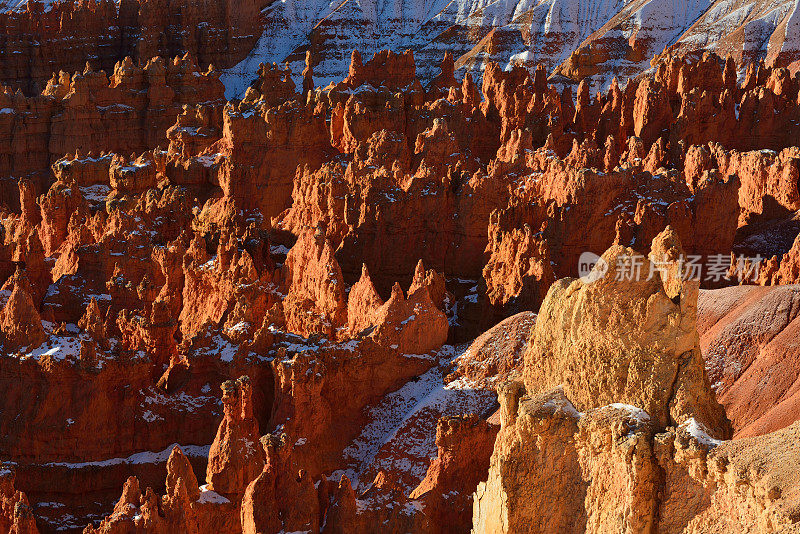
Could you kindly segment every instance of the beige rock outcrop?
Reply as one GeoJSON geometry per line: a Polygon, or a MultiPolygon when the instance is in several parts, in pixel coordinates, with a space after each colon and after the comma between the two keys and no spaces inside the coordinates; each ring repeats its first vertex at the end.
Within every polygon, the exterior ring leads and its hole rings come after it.
{"type": "Polygon", "coordinates": [[[473,533],[526,532],[647,532],[653,525],[655,509],[650,495],[640,495],[644,491],[655,491],[655,466],[648,442],[654,426],[645,412],[629,405],[615,405],[597,408],[580,415],[559,388],[538,396],[526,396],[522,384],[506,384],[500,392],[502,427],[495,446],[487,482],[479,484],[473,504],[473,533]],[[557,503],[551,500],[557,494],[557,503]]]}
{"type": "Polygon", "coordinates": [[[653,240],[649,259],[616,244],[603,255],[608,272],[601,261],[587,279],[559,281],[551,287],[537,319],[531,346],[526,354],[524,380],[510,379],[498,386],[501,426],[492,457],[488,480],[478,486],[473,503],[473,533],[612,532],[708,533],[713,532],[781,532],[799,523],[797,478],[791,475],[800,459],[795,445],[799,424],[764,436],[734,441],[715,439],[730,436],[730,426],[709,385],[699,347],[697,328],[697,283],[687,278],[679,262],[683,252],[674,233],[668,228],[653,240]],[[652,275],[628,280],[618,269],[637,264],[652,275]]]}
{"type": "Polygon", "coordinates": [[[538,396],[528,396],[520,383],[508,383],[500,390],[502,425],[491,461],[488,482],[479,484],[473,503],[473,533],[616,532],[650,532],[693,534],[720,532],[794,532],[798,525],[798,479],[793,474],[800,464],[796,444],[800,424],[762,437],[723,442],[709,437],[704,426],[692,418],[680,425],[659,433],[648,413],[627,404],[609,404],[580,414],[558,388],[538,396]]]}
{"type": "Polygon", "coordinates": [[[621,245],[612,246],[602,257],[608,272],[597,280],[563,279],[552,285],[539,311],[532,343],[525,356],[524,380],[526,389],[533,395],[563,384],[566,397],[580,410],[587,410],[615,402],[628,403],[646,411],[659,429],[679,424],[694,416],[719,437],[730,436],[730,426],[710,387],[699,348],[696,321],[698,281],[683,280],[677,275],[675,262],[684,254],[672,230],[668,228],[654,239],[650,259],[621,245]]]}

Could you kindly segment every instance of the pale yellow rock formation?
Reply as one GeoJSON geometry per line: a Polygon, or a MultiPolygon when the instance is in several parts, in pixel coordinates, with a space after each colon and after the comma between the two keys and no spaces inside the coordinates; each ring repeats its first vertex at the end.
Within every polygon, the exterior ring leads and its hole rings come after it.
{"type": "Polygon", "coordinates": [[[696,326],[698,282],[680,279],[673,261],[683,254],[674,232],[669,227],[654,239],[650,259],[628,248],[614,244],[602,257],[608,266],[607,275],[588,283],[581,279],[562,279],[552,285],[542,305],[529,349],[525,356],[524,382],[528,391],[534,394],[562,385],[566,396],[579,410],[587,410],[616,402],[631,404],[648,412],[658,428],[679,424],[693,416],[703,423],[718,437],[730,436],[730,426],[710,387],[703,365],[696,326]]]}
{"type": "Polygon", "coordinates": [[[625,247],[614,246],[602,256],[610,267],[607,275],[592,282],[561,280],[552,286],[541,309],[525,360],[524,380],[512,378],[498,385],[501,426],[494,448],[487,481],[479,484],[473,500],[473,534],[526,533],[635,533],[690,534],[798,532],[800,520],[800,423],[764,436],[725,442],[713,436],[729,436],[731,426],[709,387],[697,340],[697,282],[682,280],[679,262],[683,250],[669,227],[654,239],[649,259],[625,247]],[[614,274],[618,259],[639,263],[643,276],[638,280],[621,279],[614,274]]]}
{"type": "Polygon", "coordinates": [[[473,503],[473,534],[526,533],[642,533],[683,534],[796,532],[800,525],[800,447],[800,422],[766,436],[725,442],[711,438],[702,424],[693,419],[660,433],[644,411],[626,404],[610,404],[580,414],[564,395],[561,387],[532,398],[517,381],[500,388],[503,423],[492,458],[488,481],[479,484],[473,503]]]}

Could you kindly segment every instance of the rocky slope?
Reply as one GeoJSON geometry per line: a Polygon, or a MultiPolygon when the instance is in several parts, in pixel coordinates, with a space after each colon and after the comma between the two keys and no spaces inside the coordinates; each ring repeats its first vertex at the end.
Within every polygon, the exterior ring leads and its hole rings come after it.
{"type": "Polygon", "coordinates": [[[798,287],[791,285],[766,288],[747,286],[735,287],[701,293],[699,307],[701,346],[705,355],[711,381],[739,436],[761,435],[787,426],[797,418],[798,388],[796,320],[798,287]],[[770,387],[763,387],[766,380],[770,387]]]}
{"type": "Polygon", "coordinates": [[[683,53],[712,50],[724,57],[731,54],[741,65],[761,59],[794,69],[799,49],[795,28],[800,12],[793,0],[667,0],[542,0],[511,2],[485,2],[468,0],[412,2],[317,2],[307,0],[272,4],[264,10],[265,28],[260,40],[248,58],[225,74],[228,97],[243,93],[261,61],[287,63],[299,73],[306,50],[312,51],[321,85],[336,81],[347,73],[349,49],[357,48],[367,55],[385,48],[397,51],[411,49],[419,61],[421,79],[428,80],[434,76],[443,49],[453,53],[459,73],[471,70],[478,78],[490,60],[505,66],[522,65],[532,70],[541,63],[554,77],[577,83],[587,77],[595,84],[606,88],[616,76],[621,82],[651,69],[651,59],[667,52],[683,53]]]}
{"type": "Polygon", "coordinates": [[[417,58],[420,77],[426,83],[435,78],[443,51],[452,52],[459,75],[469,70],[479,79],[490,60],[508,68],[516,63],[532,70],[541,63],[556,80],[575,84],[588,77],[595,86],[607,87],[615,76],[622,82],[651,69],[651,60],[664,54],[714,51],[723,57],[730,55],[741,65],[760,60],[796,70],[800,47],[796,33],[798,7],[793,0],[635,0],[527,0],[512,2],[486,2],[475,0],[444,0],[377,2],[298,0],[287,2],[208,0],[197,2],[134,1],[68,2],[3,0],[0,4],[0,25],[4,30],[0,45],[0,81],[33,94],[43,89],[52,72],[81,72],[87,60],[93,69],[110,71],[115,63],[130,55],[140,66],[156,55],[168,57],[190,53],[204,70],[210,63],[223,70],[227,98],[242,97],[262,62],[290,65],[299,86],[305,53],[312,52],[319,86],[334,83],[348,74],[350,50],[358,49],[367,56],[386,48],[399,52],[410,48],[417,58]]]}

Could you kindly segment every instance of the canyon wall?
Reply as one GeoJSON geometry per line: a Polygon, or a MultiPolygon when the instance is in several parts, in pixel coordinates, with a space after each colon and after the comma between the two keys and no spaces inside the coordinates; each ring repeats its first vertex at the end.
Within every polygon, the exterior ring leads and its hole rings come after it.
{"type": "Polygon", "coordinates": [[[109,0],[43,2],[32,0],[15,9],[0,9],[0,82],[31,95],[43,91],[53,73],[64,71],[69,74],[82,72],[87,64],[94,70],[111,71],[116,63],[128,57],[141,67],[154,56],[173,57],[188,53],[205,69],[210,63],[219,68],[229,67],[241,61],[252,49],[261,32],[260,11],[264,6],[258,1],[232,2],[228,1],[180,2],[126,0],[116,3],[109,0]]]}
{"type": "MultiPolygon", "coordinates": [[[[647,450],[633,456],[644,471],[633,473],[595,440],[631,439],[642,450],[694,433],[695,425],[716,441],[735,435],[782,444],[800,413],[770,414],[767,404],[742,405],[748,394],[773,387],[775,401],[792,398],[788,372],[757,381],[779,359],[769,346],[757,355],[735,345],[736,331],[763,339],[746,321],[717,335],[710,329],[712,309],[697,303],[698,287],[737,286],[726,274],[740,255],[760,255],[771,262],[755,280],[778,287],[721,290],[790,292],[798,204],[796,147],[800,84],[786,69],[758,66],[739,84],[736,65],[715,56],[666,58],[649,77],[593,95],[585,82],[574,95],[549,83],[546,71],[488,65],[479,85],[469,74],[456,78],[454,57],[442,56],[435,82],[423,87],[412,54],[386,51],[366,59],[354,51],[345,79],[318,90],[313,53],[299,85],[287,68],[263,64],[241,100],[225,101],[218,71],[201,69],[189,58],[118,61],[111,75],[89,69],[73,76],[57,75],[38,96],[3,92],[2,229],[0,252],[0,382],[5,393],[0,451],[4,475],[1,527],[54,531],[147,532],[371,531],[380,523],[389,532],[446,532],[451,523],[462,530],[495,516],[500,451],[523,430],[511,420],[512,405],[562,386],[555,440],[571,488],[600,502],[605,489],[585,483],[589,473],[616,465],[615,481],[634,475],[635,524],[656,524],[662,502],[652,492],[676,462],[665,444],[663,465],[647,450]],[[621,282],[613,271],[596,282],[572,281],[584,252],[605,252],[608,265],[630,257],[641,267],[641,280],[621,282]],[[683,254],[717,260],[720,278],[683,281],[673,264],[683,254]],[[488,497],[471,498],[481,481],[488,497]],[[713,350],[730,346],[721,362],[713,350]]],[[[606,522],[603,502],[593,509],[585,501],[564,502],[593,525],[606,522]]],[[[697,497],[750,507],[720,489],[697,497]]],[[[683,488],[712,483],[695,473],[674,483],[683,488]]],[[[789,485],[772,492],[780,522],[789,485]]],[[[777,318],[771,331],[792,329],[777,318]]],[[[777,354],[795,361],[791,348],[777,354]]]]}

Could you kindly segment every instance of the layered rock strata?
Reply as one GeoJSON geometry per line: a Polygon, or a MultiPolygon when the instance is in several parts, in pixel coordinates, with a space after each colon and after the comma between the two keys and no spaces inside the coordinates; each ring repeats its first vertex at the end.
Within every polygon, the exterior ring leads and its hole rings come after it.
{"type": "MultiPolygon", "coordinates": [[[[443,57],[435,85],[422,87],[412,53],[381,52],[370,59],[352,53],[347,77],[321,90],[313,86],[319,70],[311,53],[301,85],[285,67],[263,65],[243,99],[224,103],[216,70],[201,74],[190,59],[119,62],[110,79],[97,71],[56,79],[38,98],[5,92],[1,116],[10,133],[4,158],[0,260],[0,380],[6,398],[0,420],[1,460],[15,463],[14,492],[23,491],[38,528],[44,532],[110,528],[189,532],[208,524],[221,531],[369,531],[379,524],[399,532],[469,528],[470,495],[488,475],[496,424],[495,385],[519,380],[532,397],[558,387],[589,425],[605,431],[606,406],[625,402],[648,412],[650,426],[629,419],[640,412],[619,412],[630,429],[656,435],[697,424],[713,439],[753,436],[784,428],[794,420],[791,345],[766,347],[762,357],[736,341],[791,332],[791,295],[784,293],[763,332],[746,322],[696,333],[696,283],[675,275],[681,255],[717,259],[724,275],[734,254],[776,256],[762,283],[790,283],[797,226],[796,155],[791,143],[799,88],[783,69],[759,68],[738,84],[731,66],[714,57],[667,58],[648,77],[592,95],[587,82],[575,94],[548,84],[546,71],[488,65],[479,85],[471,76],[456,77],[453,56],[443,57]],[[583,253],[608,250],[604,262],[638,264],[640,280],[560,281],[577,273],[583,253]],[[307,505],[295,516],[281,492],[307,505]],[[742,402],[772,384],[764,402],[742,402]],[[205,491],[188,475],[187,461],[196,480],[209,473],[205,491]],[[780,417],[766,403],[785,401],[780,417]],[[185,460],[169,459],[178,443],[185,460]]],[[[652,524],[654,515],[636,508],[636,524],[652,524]]],[[[721,276],[705,286],[736,284],[721,276]]]]}

